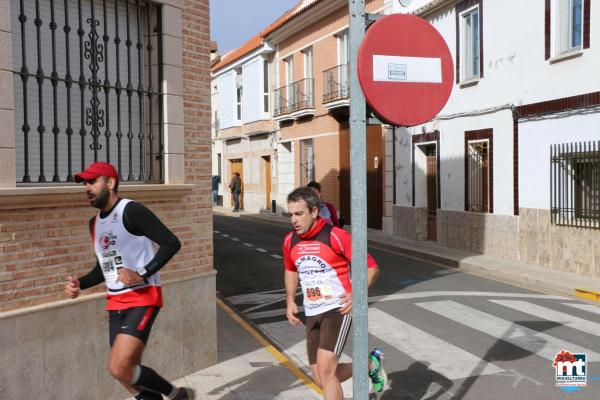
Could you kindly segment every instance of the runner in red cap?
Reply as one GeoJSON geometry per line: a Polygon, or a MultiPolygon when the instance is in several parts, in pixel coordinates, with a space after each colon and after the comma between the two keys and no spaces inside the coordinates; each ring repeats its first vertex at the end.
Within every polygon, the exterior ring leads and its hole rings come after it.
{"type": "Polygon", "coordinates": [[[104,282],[107,290],[107,309],[109,313],[109,335],[111,348],[108,368],[112,376],[116,379],[139,400],[161,400],[163,394],[174,400],[194,399],[193,389],[175,387],[152,369],[141,364],[142,355],[155,319],[162,305],[162,292],[160,284],[159,271],[177,252],[181,245],[177,237],[147,208],[141,204],[118,196],[119,173],[110,163],[96,162],[75,176],[75,181],[84,184],[86,194],[91,206],[100,210],[89,222],[93,244],[97,260],[96,265],[89,273],[79,279],[69,276],[64,292],[71,298],[76,298],[82,289],[86,289],[104,282]],[[154,243],[160,247],[155,252],[154,243]]]}

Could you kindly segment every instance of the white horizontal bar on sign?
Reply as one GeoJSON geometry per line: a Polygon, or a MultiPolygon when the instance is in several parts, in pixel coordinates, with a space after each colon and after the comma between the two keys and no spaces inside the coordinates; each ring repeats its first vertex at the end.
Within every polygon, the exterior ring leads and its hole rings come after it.
{"type": "Polygon", "coordinates": [[[411,57],[401,56],[395,56],[373,55],[373,81],[396,82],[442,83],[442,70],[440,58],[411,57]]]}

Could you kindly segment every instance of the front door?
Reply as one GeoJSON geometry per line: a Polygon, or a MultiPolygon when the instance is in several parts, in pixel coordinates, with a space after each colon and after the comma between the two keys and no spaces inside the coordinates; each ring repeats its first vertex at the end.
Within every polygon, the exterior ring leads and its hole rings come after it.
{"type": "Polygon", "coordinates": [[[431,145],[426,148],[426,160],[427,168],[426,172],[427,192],[427,212],[428,216],[427,221],[427,240],[436,241],[437,239],[437,199],[438,195],[437,180],[437,173],[438,167],[436,149],[435,145],[431,145]]]}
{"type": "MultiPolygon", "coordinates": [[[[366,160],[367,164],[367,227],[375,229],[382,229],[383,205],[383,176],[384,158],[383,131],[381,125],[369,125],[366,130],[367,138],[366,160]]],[[[350,141],[349,128],[348,123],[340,124],[339,138],[340,144],[340,212],[347,223],[351,224],[350,203],[350,160],[349,145],[350,141]]]]}
{"type": "Polygon", "coordinates": [[[266,201],[265,206],[266,210],[271,208],[271,200],[270,196],[271,192],[271,167],[270,156],[266,156],[262,157],[265,162],[265,197],[266,201]]]}
{"type": "MultiPolygon", "coordinates": [[[[230,181],[236,172],[239,172],[241,181],[241,192],[239,198],[239,203],[240,209],[244,209],[243,202],[244,185],[243,170],[243,159],[231,159],[230,162],[230,181]]],[[[231,205],[235,204],[234,203],[233,196],[231,193],[231,205]]]]}

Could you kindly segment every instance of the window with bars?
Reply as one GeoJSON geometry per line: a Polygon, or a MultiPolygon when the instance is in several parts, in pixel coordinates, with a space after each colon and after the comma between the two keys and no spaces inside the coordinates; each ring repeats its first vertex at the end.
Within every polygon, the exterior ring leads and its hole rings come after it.
{"type": "Polygon", "coordinates": [[[468,194],[467,211],[478,212],[489,212],[489,147],[489,143],[486,139],[485,141],[469,142],[468,145],[467,163],[468,167],[468,194]]]}
{"type": "Polygon", "coordinates": [[[550,163],[551,169],[551,220],[552,224],[600,229],[600,141],[597,142],[588,142],[561,144],[556,144],[551,147],[550,163]]]}
{"type": "Polygon", "coordinates": [[[73,175],[93,161],[108,161],[116,166],[124,181],[163,181],[163,96],[161,92],[162,72],[161,7],[145,0],[51,0],[45,1],[11,0],[11,16],[15,29],[12,35],[15,119],[15,134],[18,184],[73,182],[73,175]]]}

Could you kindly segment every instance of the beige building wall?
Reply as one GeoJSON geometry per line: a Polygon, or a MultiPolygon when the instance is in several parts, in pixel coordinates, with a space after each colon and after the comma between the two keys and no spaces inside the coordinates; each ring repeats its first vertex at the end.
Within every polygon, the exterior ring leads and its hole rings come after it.
{"type": "MultiPolygon", "coordinates": [[[[128,397],[127,392],[114,382],[106,369],[108,349],[108,326],[101,286],[74,301],[64,299],[62,292],[67,275],[81,276],[91,269],[95,262],[87,222],[95,213],[86,200],[81,186],[66,184],[22,187],[16,185],[14,136],[22,123],[14,121],[12,96],[13,64],[9,59],[14,35],[20,35],[19,26],[9,19],[12,1],[2,0],[0,4],[0,48],[4,56],[0,62],[0,116],[3,128],[0,132],[0,333],[0,364],[9,365],[0,376],[0,398],[12,399],[21,398],[115,399],[128,397]]],[[[162,0],[165,53],[165,67],[164,184],[142,185],[121,184],[120,195],[142,202],[158,215],[182,241],[182,249],[162,271],[165,305],[158,318],[145,358],[170,380],[216,363],[215,275],[212,258],[212,215],[210,207],[211,139],[210,135],[209,40],[209,0],[162,0]]]]}

